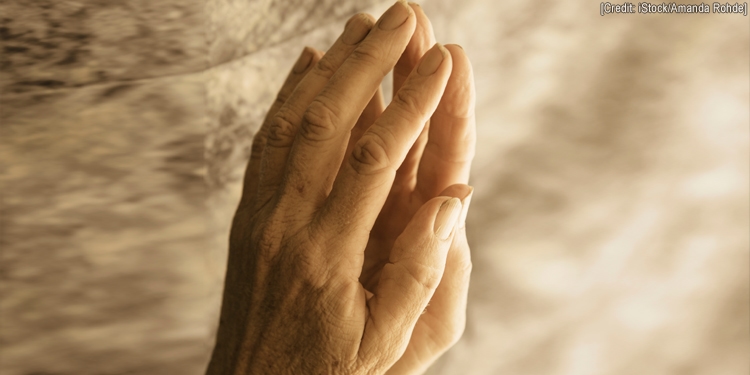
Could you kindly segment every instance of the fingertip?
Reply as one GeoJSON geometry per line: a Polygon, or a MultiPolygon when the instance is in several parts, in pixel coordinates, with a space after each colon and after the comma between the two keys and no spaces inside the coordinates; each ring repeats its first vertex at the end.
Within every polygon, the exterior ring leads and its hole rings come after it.
{"type": "Polygon", "coordinates": [[[322,57],[325,53],[325,52],[319,50],[313,47],[309,46],[305,46],[305,50],[312,54],[313,54],[314,57],[318,57],[318,58],[322,57]]]}
{"type": "Polygon", "coordinates": [[[321,51],[316,49],[312,47],[306,47],[306,49],[308,49],[312,55],[312,60],[310,65],[308,69],[312,69],[323,57],[325,55],[325,51],[321,51]]]}
{"type": "Polygon", "coordinates": [[[421,75],[428,76],[436,72],[450,57],[450,53],[440,44],[436,43],[432,48],[425,53],[417,67],[417,72],[421,75]]]}
{"type": "Polygon", "coordinates": [[[409,236],[419,233],[416,237],[432,236],[436,236],[442,241],[447,240],[457,227],[463,211],[463,201],[466,195],[461,195],[462,189],[458,188],[458,183],[455,188],[449,191],[449,195],[441,195],[433,198],[424,203],[418,210],[413,217],[404,233],[413,233],[409,236]]]}
{"type": "MultiPolygon", "coordinates": [[[[418,22],[419,23],[423,25],[430,25],[430,24],[429,20],[424,12],[423,8],[418,4],[414,2],[410,2],[408,3],[416,17],[418,22]],[[422,22],[427,21],[424,23],[422,22]]],[[[430,26],[430,31],[432,30],[430,26]]]]}
{"type": "Polygon", "coordinates": [[[373,27],[377,21],[377,18],[371,14],[367,13],[360,13],[361,17],[362,17],[368,22],[371,27],[373,27]]]}
{"type": "Polygon", "coordinates": [[[437,196],[422,204],[422,206],[417,211],[408,225],[408,227],[417,227],[413,229],[419,233],[431,233],[434,228],[435,220],[441,208],[454,197],[450,196],[437,196]]]}
{"type": "Polygon", "coordinates": [[[386,31],[395,30],[407,23],[413,22],[411,19],[414,12],[413,10],[405,0],[397,0],[392,6],[387,9],[377,22],[379,28],[386,31]]]}
{"type": "Polygon", "coordinates": [[[312,48],[305,46],[302,51],[300,55],[296,61],[293,67],[292,72],[296,74],[300,74],[306,71],[312,64],[312,59],[315,54],[312,48]]]}
{"type": "Polygon", "coordinates": [[[349,19],[344,26],[344,30],[345,30],[354,23],[359,24],[359,27],[363,27],[371,30],[375,24],[377,20],[372,14],[368,13],[358,13],[348,18],[349,19]]]}
{"type": "Polygon", "coordinates": [[[345,23],[345,28],[352,23],[356,22],[360,22],[372,29],[377,19],[372,15],[368,13],[362,12],[361,13],[357,13],[350,17],[346,24],[345,23]]]}
{"type": "Polygon", "coordinates": [[[461,200],[454,197],[452,197],[442,203],[435,218],[435,221],[433,226],[434,234],[442,241],[448,240],[456,227],[462,211],[462,207],[461,200]]]}
{"type": "Polygon", "coordinates": [[[459,199],[463,201],[466,198],[472,194],[474,189],[473,187],[462,183],[458,183],[449,186],[442,191],[439,195],[441,196],[454,197],[459,199]]]}
{"type": "Polygon", "coordinates": [[[445,92],[440,104],[438,111],[446,113],[453,117],[461,118],[470,117],[475,112],[476,92],[472,66],[470,61],[463,48],[456,44],[449,44],[444,46],[448,50],[452,60],[452,66],[451,75],[446,86],[445,92]]]}
{"type": "Polygon", "coordinates": [[[455,224],[454,246],[450,248],[454,249],[455,245],[455,240],[468,246],[466,235],[466,219],[473,195],[474,189],[472,186],[461,184],[455,184],[443,190],[440,194],[442,196],[448,196],[453,197],[452,199],[460,200],[461,205],[461,209],[455,224]]]}
{"type": "Polygon", "coordinates": [[[461,201],[462,205],[462,211],[459,218],[457,225],[459,229],[464,229],[466,225],[466,219],[473,195],[474,189],[473,187],[470,187],[470,191],[464,197],[461,201]]]}
{"type": "Polygon", "coordinates": [[[356,45],[366,38],[372,29],[374,22],[371,16],[365,13],[357,13],[349,19],[345,25],[344,30],[341,36],[341,41],[348,45],[356,45]]]}
{"type": "Polygon", "coordinates": [[[419,4],[414,3],[410,2],[409,4],[413,11],[417,20],[417,29],[414,34],[418,36],[423,40],[426,45],[425,47],[428,47],[435,43],[435,39],[433,29],[430,21],[419,4]]]}
{"type": "Polygon", "coordinates": [[[304,46],[301,52],[292,69],[292,73],[296,75],[303,75],[307,73],[322,57],[324,53],[312,47],[308,46],[304,46]]]}
{"type": "Polygon", "coordinates": [[[429,50],[436,42],[433,30],[431,23],[420,6],[414,3],[409,3],[416,18],[416,27],[411,39],[401,58],[399,60],[396,66],[396,70],[401,70],[401,74],[405,76],[410,72],[427,50],[429,50]]]}
{"type": "Polygon", "coordinates": [[[458,73],[466,74],[469,78],[473,77],[473,72],[471,64],[466,52],[460,45],[456,44],[446,44],[445,47],[450,53],[454,61],[454,70],[458,73]]]}
{"type": "Polygon", "coordinates": [[[451,43],[444,45],[453,53],[465,54],[465,51],[462,46],[461,46],[458,44],[451,43]]]}

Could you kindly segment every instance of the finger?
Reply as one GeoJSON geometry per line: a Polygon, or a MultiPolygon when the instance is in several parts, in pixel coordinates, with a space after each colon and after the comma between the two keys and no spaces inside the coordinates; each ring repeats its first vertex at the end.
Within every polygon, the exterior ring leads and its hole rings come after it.
{"type": "Polygon", "coordinates": [[[260,170],[260,162],[266,142],[267,135],[271,120],[276,113],[287,100],[295,88],[316,63],[320,60],[322,53],[310,47],[305,47],[286,78],[271,107],[267,113],[261,126],[254,137],[251,148],[250,158],[247,165],[244,178],[243,191],[240,206],[245,205],[249,199],[253,198],[257,189],[260,170]]]}
{"type": "Polygon", "coordinates": [[[399,194],[410,193],[414,191],[416,184],[419,164],[426,144],[427,144],[430,125],[429,119],[425,124],[419,136],[412,146],[400,167],[398,168],[393,184],[393,191],[399,194]]]}
{"type": "Polygon", "coordinates": [[[385,106],[382,91],[379,87],[361,114],[354,127],[352,128],[345,155],[349,155],[356,143],[382,113],[385,106]]]}
{"type": "Polygon", "coordinates": [[[336,180],[331,194],[318,214],[317,223],[329,233],[341,233],[351,241],[349,248],[355,251],[364,248],[364,244],[357,242],[366,239],[390,190],[396,171],[404,159],[407,153],[421,132],[426,119],[430,117],[437,106],[451,71],[450,53],[437,43],[423,58],[418,67],[414,70],[389,106],[357,143],[336,180]]]}
{"type": "Polygon", "coordinates": [[[475,104],[475,91],[474,80],[471,65],[462,48],[456,45],[446,45],[453,58],[454,67],[440,103],[431,119],[428,139],[418,169],[416,192],[425,200],[435,196],[446,187],[458,183],[468,184],[471,162],[475,154],[476,131],[475,104]]]}
{"type": "Polygon", "coordinates": [[[370,31],[374,22],[373,17],[367,14],[357,14],[350,18],[341,36],[335,41],[333,45],[300,82],[270,121],[266,142],[260,167],[260,177],[258,185],[257,204],[265,204],[279,189],[284,172],[288,155],[302,119],[303,114],[309,105],[343,63],[370,31]]]}
{"type": "Polygon", "coordinates": [[[461,215],[461,204],[458,198],[438,197],[429,201],[419,209],[396,242],[391,252],[388,263],[383,268],[380,279],[373,296],[368,300],[369,317],[366,323],[361,345],[361,350],[365,353],[377,352],[385,354],[383,361],[401,357],[406,348],[415,325],[438,285],[443,275],[447,254],[453,235],[455,226],[461,215]]]}
{"type": "Polygon", "coordinates": [[[406,48],[396,64],[393,71],[393,93],[397,93],[408,76],[424,54],[436,43],[436,41],[431,23],[424,13],[423,9],[417,3],[408,3],[415,15],[417,23],[415,31],[406,48]]]}
{"type": "Polygon", "coordinates": [[[469,246],[466,238],[465,221],[474,188],[461,184],[457,184],[449,187],[440,193],[440,197],[447,196],[461,198],[462,210],[456,225],[454,237],[447,254],[445,267],[441,280],[424,312],[418,319],[405,353],[391,368],[388,372],[393,374],[405,373],[407,369],[415,373],[423,372],[446,350],[455,344],[463,334],[466,322],[466,311],[470,277],[472,266],[469,246]]]}
{"type": "Polygon", "coordinates": [[[317,208],[326,198],[343,158],[350,132],[357,119],[377,90],[386,73],[391,70],[407,44],[415,28],[415,20],[411,8],[400,0],[387,10],[370,33],[340,67],[326,86],[310,105],[305,113],[291,152],[283,187],[283,195],[296,210],[301,206],[308,206],[312,209],[317,208]]]}
{"type": "MultiPolygon", "coordinates": [[[[436,43],[435,37],[431,23],[420,6],[415,3],[409,3],[414,11],[417,21],[417,27],[413,36],[404,52],[394,68],[393,79],[393,93],[398,92],[406,78],[410,73],[425,53],[436,43]]],[[[429,120],[422,133],[410,150],[401,166],[398,170],[393,185],[393,191],[397,193],[413,191],[416,183],[418,165],[428,136],[429,120]]]]}

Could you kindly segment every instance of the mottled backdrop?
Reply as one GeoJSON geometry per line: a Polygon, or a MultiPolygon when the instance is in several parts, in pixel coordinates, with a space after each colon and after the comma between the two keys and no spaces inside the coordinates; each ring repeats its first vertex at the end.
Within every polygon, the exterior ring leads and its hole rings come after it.
{"type": "MultiPolygon", "coordinates": [[[[750,145],[750,21],[741,15],[635,15],[599,16],[599,2],[578,0],[560,1],[427,0],[422,3],[442,43],[462,43],[473,61],[478,83],[478,151],[472,176],[476,191],[468,225],[474,263],[468,325],[464,338],[431,369],[430,374],[629,375],[738,375],[750,372],[750,145]]],[[[353,1],[184,0],[115,2],[100,0],[1,0],[0,206],[0,374],[13,375],[201,374],[208,359],[220,301],[228,228],[252,137],[284,76],[304,44],[325,50],[351,14],[365,10],[379,16],[389,4],[381,0],[353,1]]]]}

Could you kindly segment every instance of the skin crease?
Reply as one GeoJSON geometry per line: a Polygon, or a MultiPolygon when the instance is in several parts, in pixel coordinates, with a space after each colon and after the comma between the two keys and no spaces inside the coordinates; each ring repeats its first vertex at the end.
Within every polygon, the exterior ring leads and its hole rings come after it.
{"type": "Polygon", "coordinates": [[[377,21],[366,13],[352,16],[342,35],[325,54],[307,47],[288,76],[254,140],[244,182],[243,194],[233,222],[221,317],[215,347],[206,374],[420,374],[459,339],[464,329],[471,260],[464,224],[473,189],[466,185],[475,144],[474,87],[471,66],[461,47],[436,45],[431,25],[419,6],[398,2],[377,21]],[[386,109],[379,86],[387,71],[394,69],[394,99],[386,109]]]}

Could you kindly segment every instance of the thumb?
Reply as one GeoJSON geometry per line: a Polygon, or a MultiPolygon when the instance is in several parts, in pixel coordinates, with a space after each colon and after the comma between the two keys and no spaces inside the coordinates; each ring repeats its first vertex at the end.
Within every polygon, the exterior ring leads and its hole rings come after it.
{"type": "Polygon", "coordinates": [[[369,317],[366,323],[360,350],[366,357],[370,353],[380,353],[374,356],[380,362],[374,366],[389,368],[404,352],[410,339],[413,328],[441,280],[445,266],[446,258],[462,209],[461,201],[457,198],[441,196],[432,199],[424,204],[413,217],[403,232],[397,239],[391,252],[388,263],[384,266],[373,297],[368,301],[369,317]]]}

